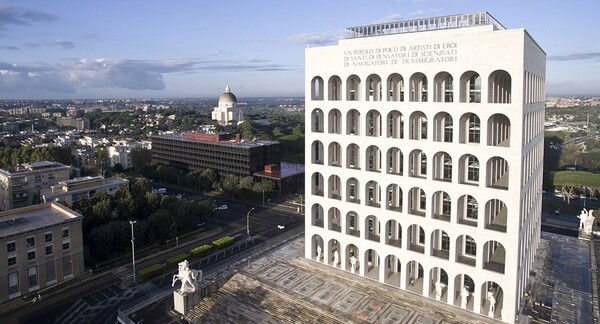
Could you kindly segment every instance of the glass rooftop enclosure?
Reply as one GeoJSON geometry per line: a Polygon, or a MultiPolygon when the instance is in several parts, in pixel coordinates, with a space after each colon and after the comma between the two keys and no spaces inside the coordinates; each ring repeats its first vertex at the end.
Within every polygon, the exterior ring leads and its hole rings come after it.
{"type": "Polygon", "coordinates": [[[395,22],[383,23],[379,24],[351,27],[347,28],[345,38],[347,39],[386,35],[415,32],[466,27],[486,25],[493,25],[495,30],[505,30],[505,27],[501,24],[487,12],[477,12],[479,13],[462,14],[445,16],[430,18],[425,18],[395,22]]]}

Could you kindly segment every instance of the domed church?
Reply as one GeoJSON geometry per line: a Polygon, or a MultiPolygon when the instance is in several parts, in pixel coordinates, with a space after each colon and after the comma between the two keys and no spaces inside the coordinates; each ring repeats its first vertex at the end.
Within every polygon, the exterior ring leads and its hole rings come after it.
{"type": "Polygon", "coordinates": [[[223,94],[220,95],[217,108],[215,106],[212,115],[212,119],[218,121],[222,125],[226,125],[231,123],[235,123],[243,121],[244,117],[244,113],[242,108],[237,107],[237,99],[235,95],[231,92],[229,86],[227,85],[223,94]]]}

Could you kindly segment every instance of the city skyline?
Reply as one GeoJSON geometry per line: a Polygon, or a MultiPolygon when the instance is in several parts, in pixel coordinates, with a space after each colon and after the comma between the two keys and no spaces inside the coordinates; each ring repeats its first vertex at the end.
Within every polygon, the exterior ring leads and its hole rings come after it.
{"type": "Polygon", "coordinates": [[[272,96],[304,96],[304,47],[332,45],[342,38],[347,27],[377,23],[482,11],[487,11],[507,28],[525,28],[547,53],[546,95],[600,95],[600,45],[592,41],[600,38],[600,32],[592,25],[597,4],[590,0],[583,1],[574,6],[566,2],[550,1],[541,9],[537,3],[509,2],[482,4],[476,1],[378,0],[366,6],[363,2],[343,1],[282,3],[271,0],[227,3],[181,1],[174,3],[155,1],[133,2],[50,2],[34,0],[20,2],[0,0],[0,99],[49,99],[217,97],[228,83],[237,97],[272,96]]]}

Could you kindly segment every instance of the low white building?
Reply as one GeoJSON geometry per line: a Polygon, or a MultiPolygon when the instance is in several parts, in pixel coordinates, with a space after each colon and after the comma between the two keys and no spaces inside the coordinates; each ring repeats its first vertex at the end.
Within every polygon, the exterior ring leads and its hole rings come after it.
{"type": "Polygon", "coordinates": [[[64,201],[70,205],[75,201],[82,199],[86,199],[91,197],[98,192],[103,191],[112,196],[114,196],[120,186],[129,186],[129,180],[117,177],[111,178],[105,178],[101,176],[87,176],[59,182],[59,183],[50,187],[50,189],[44,190],[41,195],[43,202],[64,201]]]}

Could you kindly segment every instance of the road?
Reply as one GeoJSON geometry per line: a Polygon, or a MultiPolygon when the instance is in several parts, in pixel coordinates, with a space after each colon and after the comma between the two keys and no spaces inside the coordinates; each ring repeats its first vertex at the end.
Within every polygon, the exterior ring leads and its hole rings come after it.
{"type": "MultiPolygon", "coordinates": [[[[0,323],[115,323],[116,310],[119,306],[136,299],[148,292],[172,286],[168,274],[161,279],[148,282],[138,282],[134,286],[131,265],[127,264],[94,276],[82,283],[76,284],[59,294],[42,295],[42,300],[25,306],[14,312],[0,316],[0,323]]],[[[137,269],[159,262],[164,262],[167,258],[186,252],[195,247],[226,235],[238,236],[242,244],[236,247],[238,251],[271,239],[282,233],[304,225],[304,216],[290,211],[294,208],[271,204],[267,207],[257,206],[218,197],[204,196],[183,190],[168,189],[168,193],[173,195],[182,194],[184,199],[200,200],[205,199],[214,199],[217,206],[227,205],[227,209],[217,210],[214,219],[215,223],[203,234],[199,235],[191,241],[154,256],[136,262],[137,269]],[[251,241],[246,234],[246,222],[249,211],[251,241]]],[[[232,250],[229,255],[225,253],[209,258],[204,258],[193,265],[200,269],[209,267],[215,262],[229,257],[237,251],[232,250]]]]}

